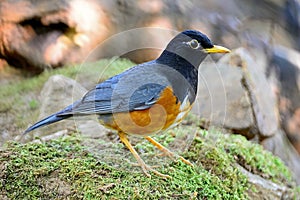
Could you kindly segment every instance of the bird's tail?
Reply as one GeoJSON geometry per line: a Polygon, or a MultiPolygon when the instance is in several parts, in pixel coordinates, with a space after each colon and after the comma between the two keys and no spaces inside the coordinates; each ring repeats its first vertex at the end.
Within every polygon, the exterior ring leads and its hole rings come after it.
{"type": "Polygon", "coordinates": [[[64,115],[65,112],[68,111],[72,110],[73,105],[71,105],[60,111],[58,112],[45,118],[31,126],[26,130],[25,131],[23,134],[25,134],[38,128],[54,123],[73,116],[71,115],[73,114],[68,114],[64,115]]]}

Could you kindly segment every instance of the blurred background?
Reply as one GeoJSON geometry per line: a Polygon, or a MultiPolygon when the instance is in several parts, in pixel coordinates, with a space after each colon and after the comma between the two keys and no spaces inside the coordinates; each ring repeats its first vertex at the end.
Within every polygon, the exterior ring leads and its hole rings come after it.
{"type": "MultiPolygon", "coordinates": [[[[256,47],[261,49],[272,48],[276,45],[282,45],[290,49],[300,50],[299,29],[299,0],[265,0],[259,1],[251,0],[229,0],[225,4],[216,0],[206,1],[179,1],[157,0],[150,1],[142,0],[137,1],[129,0],[114,0],[110,1],[100,0],[91,0],[87,1],[75,0],[70,1],[60,0],[55,2],[26,0],[20,1],[0,1],[0,17],[1,21],[0,32],[0,55],[2,66],[6,63],[20,69],[41,71],[46,68],[55,68],[71,62],[82,62],[95,47],[113,35],[128,30],[144,27],[159,27],[165,29],[180,31],[187,29],[196,29],[206,33],[214,41],[232,49],[247,45],[256,47]]],[[[92,59],[114,56],[118,53],[116,49],[120,49],[138,43],[148,44],[159,43],[162,47],[173,35],[161,35],[161,39],[155,35],[147,34],[147,30],[142,34],[136,35],[132,38],[117,41],[117,45],[111,43],[92,59]]],[[[123,55],[138,63],[155,58],[159,53],[147,52],[123,55]]]]}
{"type": "MultiPolygon", "coordinates": [[[[212,124],[226,129],[236,134],[241,134],[249,139],[261,144],[267,149],[282,158],[293,171],[296,177],[300,177],[300,78],[300,0],[233,0],[221,1],[215,0],[203,1],[191,0],[187,1],[171,0],[85,0],[60,0],[54,1],[38,0],[7,0],[0,2],[0,80],[2,95],[10,93],[4,90],[9,85],[24,79],[34,77],[45,71],[63,67],[72,64],[95,61],[104,58],[109,58],[116,56],[130,59],[133,63],[139,63],[155,59],[164,47],[177,32],[187,29],[194,29],[199,30],[209,36],[215,43],[233,49],[232,53],[222,58],[216,56],[211,58],[218,66],[217,70],[202,67],[200,71],[206,82],[200,82],[199,91],[199,101],[193,111],[203,119],[202,128],[209,128],[212,124]],[[211,98],[215,101],[211,104],[201,100],[211,98]],[[213,91],[213,94],[207,94],[206,90],[213,91]],[[222,75],[222,80],[218,78],[220,71],[222,75]],[[230,66],[240,66],[235,70],[230,66]],[[212,106],[216,112],[212,114],[212,106]],[[226,95],[226,103],[223,102],[226,95]]],[[[16,124],[17,118],[30,118],[26,111],[21,116],[17,115],[14,106],[16,99],[3,98],[0,107],[0,144],[20,133],[27,125],[23,123],[16,124]]],[[[32,99],[38,94],[34,93],[26,97],[24,101],[29,103],[31,109],[37,107],[32,99]]]]}

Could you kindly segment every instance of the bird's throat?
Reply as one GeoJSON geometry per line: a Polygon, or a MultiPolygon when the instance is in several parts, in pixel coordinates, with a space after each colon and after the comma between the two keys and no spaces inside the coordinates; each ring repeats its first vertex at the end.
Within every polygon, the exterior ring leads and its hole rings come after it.
{"type": "Polygon", "coordinates": [[[201,63],[204,59],[206,55],[202,57],[198,58],[194,55],[191,55],[189,60],[186,59],[176,54],[165,50],[157,60],[158,63],[171,67],[180,73],[180,74],[187,80],[185,81],[191,85],[189,86],[195,95],[196,95],[198,82],[198,69],[201,63]]]}

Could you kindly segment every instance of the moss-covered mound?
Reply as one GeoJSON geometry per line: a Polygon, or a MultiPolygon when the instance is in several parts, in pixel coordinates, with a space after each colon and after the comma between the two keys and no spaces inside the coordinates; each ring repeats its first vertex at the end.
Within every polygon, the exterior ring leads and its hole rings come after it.
{"type": "MultiPolygon", "coordinates": [[[[0,152],[0,195],[1,199],[6,197],[14,199],[60,199],[64,198],[75,199],[201,199],[248,199],[248,191],[255,192],[246,177],[237,167],[237,163],[249,171],[274,182],[285,186],[291,184],[291,174],[280,160],[264,150],[258,145],[252,144],[241,136],[222,134],[216,131],[208,132],[198,129],[196,136],[183,156],[195,164],[194,168],[181,162],[162,163],[157,169],[161,172],[170,175],[172,179],[163,179],[154,175],[150,178],[146,177],[137,167],[131,166],[139,170],[124,170],[120,167],[110,165],[100,159],[98,155],[91,152],[89,147],[85,146],[85,139],[78,135],[68,136],[47,142],[22,144],[18,143],[8,143],[5,149],[0,152]]],[[[169,133],[155,137],[160,141],[165,141],[171,145],[173,136],[169,133]]],[[[140,150],[151,151],[152,147],[147,144],[141,143],[136,148],[140,150]]],[[[115,145],[110,148],[118,148],[125,152],[128,151],[121,145],[115,145]]],[[[176,128],[176,132],[185,132],[190,130],[186,128],[176,128]]],[[[128,160],[123,160],[124,164],[128,164],[128,160]]]]}

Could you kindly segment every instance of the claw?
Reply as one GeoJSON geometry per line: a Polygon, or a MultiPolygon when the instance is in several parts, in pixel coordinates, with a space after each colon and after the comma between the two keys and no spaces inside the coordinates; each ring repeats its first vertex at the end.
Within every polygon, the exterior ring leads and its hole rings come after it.
{"type": "Polygon", "coordinates": [[[162,177],[163,178],[168,179],[170,178],[171,180],[171,176],[164,174],[161,173],[154,169],[152,169],[154,168],[145,164],[146,165],[142,166],[142,169],[145,174],[150,178],[151,178],[151,176],[148,172],[148,171],[152,172],[158,176],[162,177]]]}
{"type": "Polygon", "coordinates": [[[193,167],[195,166],[192,164],[192,163],[181,156],[178,157],[184,162],[184,163],[193,167]]]}

